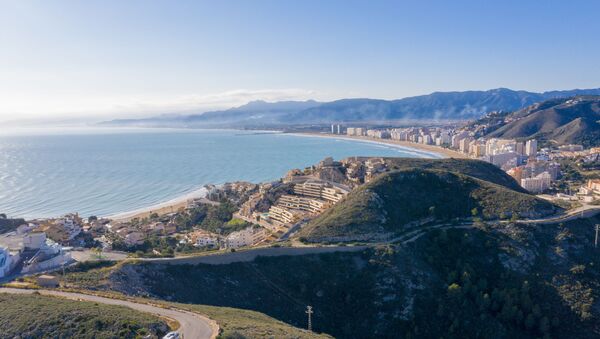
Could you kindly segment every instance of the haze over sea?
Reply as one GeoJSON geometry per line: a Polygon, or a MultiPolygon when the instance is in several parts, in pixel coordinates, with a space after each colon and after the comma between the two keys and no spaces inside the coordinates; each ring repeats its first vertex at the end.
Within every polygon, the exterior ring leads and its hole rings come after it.
{"type": "Polygon", "coordinates": [[[213,130],[131,129],[67,129],[63,130],[22,130],[9,132],[3,131],[0,135],[0,212],[16,217],[34,218],[58,216],[70,212],[78,212],[84,216],[94,215],[105,216],[146,208],[175,199],[201,195],[205,184],[220,184],[230,181],[244,180],[257,183],[280,178],[291,168],[304,168],[330,155],[337,159],[355,155],[380,156],[436,157],[421,151],[379,144],[339,139],[312,137],[275,133],[258,133],[254,131],[213,130]]]}

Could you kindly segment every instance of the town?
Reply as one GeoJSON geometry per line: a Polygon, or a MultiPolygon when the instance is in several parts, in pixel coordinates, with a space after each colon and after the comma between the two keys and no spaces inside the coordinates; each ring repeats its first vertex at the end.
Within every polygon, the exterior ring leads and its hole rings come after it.
{"type": "MultiPolygon", "coordinates": [[[[331,124],[331,135],[341,135],[378,140],[388,140],[435,146],[455,151],[467,157],[492,163],[514,178],[523,188],[532,193],[537,194],[551,191],[554,187],[554,192],[558,198],[591,202],[595,199],[592,192],[596,192],[600,181],[596,179],[590,179],[583,185],[577,182],[568,182],[567,187],[557,187],[557,179],[561,178],[561,166],[566,161],[576,161],[578,166],[589,164],[595,164],[600,158],[600,146],[586,149],[581,145],[570,144],[553,147],[539,147],[537,139],[526,140],[487,138],[481,136],[482,132],[491,126],[482,124],[471,124],[460,128],[430,127],[386,128],[371,129],[364,127],[346,127],[345,132],[340,125],[331,124]],[[578,194],[571,194],[578,189],[578,194]]],[[[494,116],[496,111],[488,114],[494,116]]]]}
{"type": "Polygon", "coordinates": [[[387,170],[384,158],[354,157],[337,161],[329,157],[313,166],[289,171],[283,178],[272,182],[257,184],[242,182],[227,183],[220,186],[208,185],[206,198],[188,200],[185,207],[173,212],[164,214],[151,213],[148,217],[136,217],[126,220],[114,220],[92,216],[85,218],[74,212],[57,218],[31,220],[0,218],[0,223],[16,223],[14,230],[0,236],[0,278],[49,271],[69,265],[81,257],[85,260],[94,259],[98,260],[116,253],[124,256],[145,257],[166,257],[211,251],[233,251],[243,247],[267,245],[287,239],[305,223],[339,202],[354,188],[371,180],[378,174],[387,170]],[[80,251],[85,251],[86,255],[81,256],[80,251]]]}
{"type": "MultiPolygon", "coordinates": [[[[352,157],[336,161],[329,156],[314,166],[291,170],[278,180],[264,183],[235,182],[217,186],[206,184],[207,197],[187,200],[185,207],[162,214],[156,213],[124,219],[111,219],[94,216],[82,217],[75,212],[58,218],[29,220],[4,218],[0,220],[16,222],[14,230],[0,236],[0,278],[13,275],[36,273],[63,267],[79,260],[99,259],[109,255],[141,257],[168,257],[218,251],[234,251],[241,248],[267,245],[287,240],[305,224],[339,202],[355,188],[372,180],[379,174],[388,170],[385,159],[374,157],[352,157]]],[[[526,140],[487,138],[481,136],[490,125],[471,124],[461,127],[418,127],[388,128],[344,127],[332,124],[331,135],[383,141],[404,142],[437,147],[451,151],[455,154],[492,163],[514,178],[526,191],[570,203],[593,203],[600,195],[600,179],[574,180],[563,173],[564,164],[594,167],[600,158],[600,148],[585,149],[580,145],[564,145],[556,147],[539,147],[537,139],[526,140]]]]}
{"type": "MultiPolygon", "coordinates": [[[[109,255],[141,257],[168,257],[220,251],[234,251],[241,248],[263,246],[287,240],[305,224],[339,202],[355,188],[371,180],[388,169],[385,159],[374,157],[352,157],[336,161],[329,156],[314,166],[291,170],[278,180],[264,183],[235,182],[217,186],[206,184],[207,197],[187,200],[185,207],[163,214],[156,213],[124,219],[112,219],[93,216],[81,217],[76,212],[57,218],[18,221],[13,231],[0,235],[0,278],[7,276],[42,272],[66,266],[78,260],[100,259],[109,255]]],[[[600,179],[591,179],[577,182],[571,178],[561,185],[558,181],[565,180],[562,169],[565,160],[580,165],[595,164],[600,156],[600,148],[585,149],[580,145],[565,145],[554,148],[538,146],[537,139],[521,140],[480,137],[481,131],[490,127],[472,124],[461,127],[419,127],[389,128],[343,127],[335,124],[331,126],[331,135],[386,141],[406,142],[439,147],[456,152],[462,156],[489,162],[500,168],[515,179],[524,189],[535,194],[552,193],[544,196],[570,203],[593,203],[600,195],[600,179]]]]}

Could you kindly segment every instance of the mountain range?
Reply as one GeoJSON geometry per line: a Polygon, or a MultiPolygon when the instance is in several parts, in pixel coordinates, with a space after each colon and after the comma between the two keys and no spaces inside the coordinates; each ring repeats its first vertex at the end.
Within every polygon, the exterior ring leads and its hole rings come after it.
{"type": "Polygon", "coordinates": [[[587,147],[600,146],[600,100],[600,96],[577,96],[572,98],[554,99],[535,104],[509,114],[491,115],[473,123],[475,124],[482,123],[488,126],[485,133],[487,137],[537,139],[544,144],[581,144],[587,147]]]}
{"type": "Polygon", "coordinates": [[[403,120],[465,120],[478,118],[490,111],[515,111],[545,100],[569,97],[577,95],[600,95],[600,88],[592,89],[578,89],[562,91],[551,91],[539,93],[500,88],[485,91],[435,92],[430,94],[394,100],[386,100],[362,98],[358,99],[343,99],[330,102],[304,101],[290,101],[274,102],[254,101],[242,106],[225,110],[175,115],[167,115],[138,119],[122,119],[102,122],[101,125],[118,126],[167,127],[204,128],[231,127],[249,127],[253,128],[288,125],[398,121],[403,120]]]}

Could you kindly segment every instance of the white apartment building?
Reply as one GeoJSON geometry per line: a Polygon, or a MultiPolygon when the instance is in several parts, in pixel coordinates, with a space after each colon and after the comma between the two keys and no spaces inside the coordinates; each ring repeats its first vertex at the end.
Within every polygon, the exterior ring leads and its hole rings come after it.
{"type": "Polygon", "coordinates": [[[551,181],[551,176],[548,172],[544,172],[532,178],[525,178],[521,179],[521,186],[530,192],[535,193],[540,193],[544,191],[550,187],[551,181]]]}
{"type": "Polygon", "coordinates": [[[428,145],[433,143],[431,135],[427,134],[425,134],[420,138],[420,142],[423,144],[424,144],[428,145]]]}
{"type": "Polygon", "coordinates": [[[497,166],[497,167],[501,167],[503,166],[510,161],[519,158],[518,154],[514,152],[508,152],[506,153],[500,153],[486,154],[484,158],[484,160],[497,166]]]}
{"type": "Polygon", "coordinates": [[[471,142],[474,141],[474,138],[469,136],[470,137],[466,137],[460,140],[459,145],[459,149],[461,152],[466,154],[469,153],[469,147],[471,142]]]}
{"type": "Polygon", "coordinates": [[[23,248],[26,249],[38,249],[42,248],[45,245],[47,237],[45,232],[33,232],[32,233],[26,234],[23,238],[23,248]]]}
{"type": "Polygon", "coordinates": [[[582,145],[568,144],[570,145],[566,145],[560,146],[559,145],[558,150],[562,152],[580,152],[584,149],[582,145]]]}
{"type": "Polygon", "coordinates": [[[348,126],[346,135],[357,136],[362,136],[366,135],[366,128],[358,127],[349,127],[348,126]]]}
{"type": "Polygon", "coordinates": [[[537,140],[535,139],[530,139],[532,140],[528,140],[525,145],[525,153],[526,155],[531,157],[531,156],[535,157],[537,154],[537,140]]]}
{"type": "Polygon", "coordinates": [[[482,143],[476,140],[473,140],[469,145],[469,154],[475,158],[479,158],[485,156],[485,148],[486,150],[485,144],[482,143]]]}
{"type": "Polygon", "coordinates": [[[274,205],[270,207],[268,214],[269,219],[279,222],[283,224],[293,224],[301,218],[299,211],[295,211],[278,205],[274,205]]]}
{"type": "Polygon", "coordinates": [[[307,196],[327,200],[336,203],[341,200],[344,196],[348,194],[348,191],[342,189],[331,185],[325,182],[313,180],[309,180],[301,184],[296,184],[294,187],[294,193],[298,195],[307,196]]]}
{"type": "Polygon", "coordinates": [[[282,195],[279,199],[277,203],[278,207],[283,207],[289,209],[295,209],[305,211],[314,214],[318,214],[322,212],[331,205],[329,203],[323,200],[308,197],[293,195],[282,195]]]}
{"type": "Polygon", "coordinates": [[[267,233],[266,228],[258,227],[251,226],[247,228],[230,234],[226,237],[225,242],[225,246],[228,248],[237,248],[254,245],[259,243],[266,239],[267,233]]]}

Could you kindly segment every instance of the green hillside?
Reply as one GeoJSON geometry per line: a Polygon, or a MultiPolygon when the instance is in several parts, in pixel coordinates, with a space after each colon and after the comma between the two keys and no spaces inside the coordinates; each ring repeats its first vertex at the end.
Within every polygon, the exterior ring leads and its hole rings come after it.
{"type": "Polygon", "coordinates": [[[72,301],[60,298],[37,295],[16,295],[0,293],[0,338],[139,338],[143,337],[154,338],[160,338],[169,331],[168,325],[157,317],[119,306],[112,306],[88,302],[72,301]]]}
{"type": "Polygon", "coordinates": [[[469,228],[431,229],[412,241],[374,247],[360,252],[344,252],[296,256],[260,257],[251,262],[222,265],[168,265],[157,263],[128,264],[116,267],[101,283],[88,280],[90,288],[123,292],[132,295],[144,295],[183,303],[206,304],[255,310],[299,327],[306,326],[305,305],[314,306],[314,329],[341,338],[595,338],[600,336],[598,294],[600,290],[600,253],[593,246],[593,226],[599,218],[541,227],[515,224],[487,225],[469,228]]]}
{"type": "Polygon", "coordinates": [[[527,193],[514,179],[503,171],[499,169],[494,165],[484,161],[469,159],[456,159],[452,158],[444,159],[401,158],[385,158],[386,162],[391,169],[407,169],[414,168],[449,171],[470,176],[479,179],[491,182],[519,192],[527,193]]]}
{"type": "MultiPolygon", "coordinates": [[[[330,241],[376,240],[395,235],[407,230],[417,222],[429,220],[440,221],[468,217],[474,215],[489,219],[507,218],[516,213],[521,218],[539,217],[557,212],[557,208],[548,202],[528,194],[509,189],[503,186],[462,174],[445,170],[437,170],[417,168],[407,168],[382,175],[371,182],[351,192],[345,199],[310,222],[300,230],[298,236],[303,240],[314,242],[330,241]]],[[[493,167],[485,174],[490,177],[498,176],[499,169],[493,167]]],[[[480,162],[458,162],[473,170],[479,168],[468,164],[479,165],[480,162]]]]}
{"type": "Polygon", "coordinates": [[[600,96],[583,96],[566,99],[553,100],[533,105],[524,109],[508,115],[513,121],[503,125],[487,135],[487,137],[510,138],[537,138],[544,144],[581,144],[587,147],[600,145],[600,109],[600,96]]]}
{"type": "MultiPolygon", "coordinates": [[[[258,312],[252,311],[253,307],[243,307],[246,309],[233,308],[233,304],[220,303],[215,302],[202,304],[194,303],[191,299],[187,301],[179,298],[162,298],[163,300],[180,301],[186,304],[175,304],[165,301],[161,303],[203,314],[216,321],[219,325],[222,331],[219,338],[224,339],[230,338],[235,339],[284,338],[297,339],[325,339],[331,337],[305,331],[305,324],[299,324],[300,329],[266,315],[258,312]],[[232,307],[216,307],[207,305],[224,305],[232,307]]],[[[147,296],[154,296],[149,292],[145,283],[160,277],[146,278],[135,283],[128,280],[136,275],[135,271],[140,265],[129,262],[116,263],[110,262],[99,262],[94,264],[80,264],[67,269],[67,274],[62,279],[61,285],[72,288],[109,291],[111,294],[117,292],[144,297],[140,302],[148,302],[147,296]]],[[[199,285],[189,280],[181,279],[181,284],[177,283],[172,286],[177,289],[181,288],[180,293],[194,292],[199,285]]],[[[226,298],[235,297],[235,292],[224,296],[219,294],[219,289],[214,288],[215,298],[226,298]]],[[[256,298],[247,301],[255,302],[256,298]]],[[[152,299],[152,303],[160,302],[152,299]]]]}

